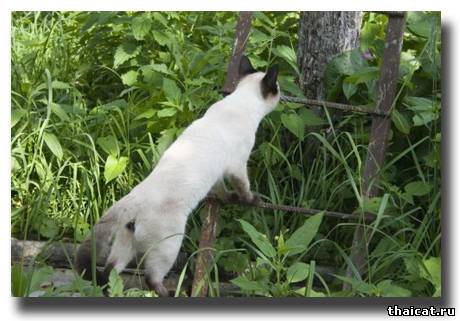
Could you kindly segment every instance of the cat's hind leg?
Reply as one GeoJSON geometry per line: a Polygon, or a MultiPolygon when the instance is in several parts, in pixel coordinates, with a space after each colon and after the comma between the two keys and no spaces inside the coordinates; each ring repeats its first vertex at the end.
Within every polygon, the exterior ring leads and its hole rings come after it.
{"type": "Polygon", "coordinates": [[[144,262],[146,277],[146,282],[149,288],[154,291],[160,296],[164,297],[169,296],[169,292],[163,284],[164,277],[165,277],[172,267],[177,257],[182,241],[183,234],[179,235],[171,235],[160,241],[158,245],[153,245],[151,250],[146,253],[146,257],[144,262]]]}
{"type": "Polygon", "coordinates": [[[120,227],[118,231],[116,232],[114,241],[113,242],[110,253],[105,265],[104,271],[98,280],[98,284],[102,285],[107,283],[110,273],[114,268],[118,274],[126,267],[136,254],[136,249],[134,239],[134,222],[128,222],[125,227],[120,227]]]}

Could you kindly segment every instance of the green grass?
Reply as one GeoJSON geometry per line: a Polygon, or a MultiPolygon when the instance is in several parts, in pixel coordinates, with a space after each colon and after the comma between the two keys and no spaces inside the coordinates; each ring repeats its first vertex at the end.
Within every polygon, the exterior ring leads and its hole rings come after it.
{"type": "MultiPolygon", "coordinates": [[[[231,13],[142,13],[14,12],[12,22],[12,107],[11,178],[12,236],[22,239],[56,240],[70,239],[78,243],[111,204],[129,191],[150,172],[165,149],[189,123],[204,113],[207,107],[220,98],[218,91],[223,83],[231,51],[236,16],[231,13]],[[138,24],[146,24],[148,31],[138,28],[138,24]]],[[[218,284],[244,277],[254,286],[266,286],[264,291],[242,291],[234,295],[381,296],[431,296],[440,294],[441,181],[440,136],[440,43],[439,15],[431,13],[411,13],[408,17],[397,97],[385,166],[380,172],[382,178],[377,184],[382,197],[363,199],[362,176],[370,129],[370,117],[355,114],[332,118],[327,111],[319,118],[308,113],[302,105],[283,103],[261,123],[249,165],[252,186],[268,202],[353,213],[373,212],[377,219],[366,227],[369,239],[368,276],[344,280],[353,232],[358,223],[324,218],[308,249],[296,256],[278,260],[273,274],[247,234],[236,219],[247,221],[279,251],[281,238],[286,238],[305,223],[306,217],[293,214],[234,206],[223,207],[219,224],[215,263],[209,273],[210,296],[220,296],[218,284]],[[283,275],[295,263],[309,264],[308,277],[296,283],[284,282],[283,275]],[[335,267],[336,273],[332,278],[320,272],[323,265],[335,267]],[[341,291],[343,281],[352,283],[352,290],[345,293],[341,291]],[[317,141],[317,149],[308,147],[310,141],[317,141]],[[312,124],[320,125],[313,131],[307,131],[312,124]]],[[[298,13],[256,13],[247,51],[251,60],[258,69],[276,61],[281,67],[280,84],[288,95],[302,94],[294,82],[298,13]]],[[[341,74],[332,62],[325,81],[337,87],[329,99],[346,102],[342,88],[344,82],[353,80],[357,90],[347,99],[352,104],[366,104],[375,102],[375,78],[356,79],[362,70],[355,66],[356,75],[341,74]]],[[[383,15],[367,14],[364,20],[362,49],[370,49],[377,58],[362,64],[364,68],[379,67],[386,20],[383,15]]],[[[191,258],[179,272],[181,284],[189,280],[198,248],[201,221],[198,209],[190,220],[182,250],[191,258]]],[[[24,266],[14,269],[13,295],[29,294],[21,281],[31,285],[33,273],[24,266]]],[[[75,291],[85,295],[101,294],[100,290],[78,280],[75,291]]],[[[140,296],[152,294],[121,289],[114,278],[113,291],[118,295],[140,296]]],[[[55,289],[46,295],[64,295],[64,290],[55,289]]],[[[175,295],[191,295],[179,287],[175,295]]],[[[48,271],[39,269],[38,279],[48,271]]],[[[340,55],[335,61],[343,64],[340,55]]]]}

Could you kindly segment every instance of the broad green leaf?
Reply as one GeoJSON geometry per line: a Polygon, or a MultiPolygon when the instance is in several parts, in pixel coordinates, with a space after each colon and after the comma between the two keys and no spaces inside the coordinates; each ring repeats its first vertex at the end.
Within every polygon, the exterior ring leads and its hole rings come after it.
{"type": "Polygon", "coordinates": [[[409,51],[405,51],[401,52],[399,71],[400,78],[401,77],[403,77],[403,80],[409,83],[415,71],[419,69],[421,65],[419,61],[416,56],[417,52],[413,50],[407,50],[409,51]]]}
{"type": "Polygon", "coordinates": [[[261,252],[265,255],[270,258],[274,257],[276,255],[276,251],[274,247],[272,246],[267,237],[263,234],[259,232],[249,223],[241,219],[239,219],[240,224],[241,224],[243,229],[250,238],[252,241],[261,252]]]}
{"type": "Polygon", "coordinates": [[[409,96],[411,97],[405,97],[404,99],[404,103],[408,108],[409,109],[415,112],[432,111],[434,110],[435,106],[433,101],[429,99],[421,97],[409,96]]]}
{"type": "Polygon", "coordinates": [[[156,110],[152,109],[148,109],[135,117],[134,120],[137,120],[145,118],[145,119],[149,119],[153,117],[157,112],[156,110]]]}
{"type": "Polygon", "coordinates": [[[128,86],[130,86],[134,85],[137,81],[138,72],[133,70],[131,70],[121,76],[122,83],[128,86]]]}
{"type": "Polygon", "coordinates": [[[116,137],[112,135],[110,135],[103,137],[99,137],[96,141],[99,146],[109,155],[118,156],[120,152],[118,141],[116,137]]]}
{"type": "Polygon", "coordinates": [[[413,32],[418,35],[426,38],[430,38],[431,34],[436,31],[437,25],[437,17],[434,15],[425,13],[421,11],[409,11],[407,14],[407,27],[413,32]]]}
{"type": "Polygon", "coordinates": [[[398,130],[404,134],[408,135],[410,133],[411,123],[410,125],[410,120],[403,114],[394,109],[392,112],[391,117],[393,123],[398,130]]]}
{"type": "Polygon", "coordinates": [[[336,70],[339,74],[344,75],[352,75],[358,71],[362,68],[366,66],[366,62],[365,62],[359,49],[355,49],[343,53],[338,55],[332,59],[331,63],[331,67],[336,70]]]}
{"type": "Polygon", "coordinates": [[[164,46],[170,43],[171,39],[163,32],[158,30],[153,30],[152,33],[154,38],[156,42],[162,46],[164,46]]]}
{"type": "Polygon", "coordinates": [[[342,88],[346,98],[347,98],[348,101],[357,91],[357,87],[355,83],[348,81],[345,79],[342,85],[342,88]]]}
{"type": "Polygon", "coordinates": [[[110,297],[119,297],[123,296],[124,286],[123,281],[121,277],[116,271],[114,268],[110,273],[109,276],[109,280],[108,284],[109,294],[110,297]]]}
{"type": "Polygon", "coordinates": [[[421,276],[431,282],[435,288],[435,292],[432,296],[441,296],[441,258],[439,257],[431,257],[429,258],[424,260],[423,263],[425,269],[421,269],[421,276]]]}
{"type": "Polygon", "coordinates": [[[115,52],[114,59],[114,68],[116,68],[125,62],[132,58],[137,56],[140,52],[141,50],[141,46],[137,46],[136,44],[127,42],[122,44],[118,46],[115,52]]]}
{"type": "Polygon", "coordinates": [[[113,155],[109,155],[107,159],[105,164],[104,175],[106,183],[107,183],[119,176],[124,170],[128,162],[128,158],[127,157],[123,157],[117,158],[113,155]]]}
{"type": "Polygon", "coordinates": [[[394,284],[392,280],[383,280],[376,285],[379,296],[386,297],[409,297],[413,294],[408,290],[400,286],[394,284]]]}
{"type": "Polygon", "coordinates": [[[177,113],[177,109],[173,108],[165,108],[157,112],[157,116],[160,118],[170,117],[176,114],[177,113]]]}
{"type": "MultiPolygon", "coordinates": [[[[310,296],[308,297],[325,297],[327,296],[323,293],[312,289],[310,291],[310,296]]],[[[294,291],[294,292],[303,296],[305,296],[306,291],[306,287],[302,287],[294,291]]]]}
{"type": "Polygon", "coordinates": [[[133,36],[134,36],[136,40],[143,40],[150,30],[151,26],[151,22],[150,18],[144,15],[141,16],[137,17],[136,17],[132,20],[132,24],[133,36]]]}
{"type": "Polygon", "coordinates": [[[168,148],[173,141],[178,130],[175,128],[171,128],[161,132],[161,136],[157,141],[157,150],[160,155],[168,148]]]}
{"type": "Polygon", "coordinates": [[[11,115],[11,127],[13,127],[20,121],[23,116],[27,114],[27,113],[25,110],[21,109],[13,109],[11,115]]]}
{"type": "Polygon", "coordinates": [[[63,152],[62,147],[58,139],[54,134],[46,132],[43,133],[43,138],[46,144],[51,151],[58,159],[62,159],[63,156],[63,152]]]}
{"type": "Polygon", "coordinates": [[[41,285],[46,282],[48,282],[50,278],[53,273],[53,268],[49,266],[46,266],[38,268],[33,268],[33,271],[28,273],[32,273],[32,274],[29,281],[30,282],[29,287],[29,293],[36,291],[41,289],[41,285]]]}
{"type": "Polygon", "coordinates": [[[354,291],[356,291],[360,293],[368,295],[368,296],[373,295],[376,289],[374,285],[364,282],[364,281],[353,278],[337,275],[333,274],[335,277],[344,282],[351,284],[354,291]]]}
{"type": "Polygon", "coordinates": [[[279,77],[278,75],[278,80],[279,84],[282,89],[282,91],[285,91],[297,97],[304,97],[304,93],[303,92],[295,82],[294,77],[290,76],[284,76],[280,75],[279,77]]]}
{"type": "Polygon", "coordinates": [[[289,113],[291,114],[282,114],[281,117],[281,121],[285,128],[286,128],[297,137],[301,140],[305,139],[304,138],[304,130],[305,124],[301,117],[298,115],[294,113],[289,113]]]}
{"type": "Polygon", "coordinates": [[[61,105],[53,102],[51,104],[51,111],[56,115],[63,121],[69,121],[70,119],[66,112],[61,105]]]}
{"type": "Polygon", "coordinates": [[[172,72],[168,70],[167,66],[164,64],[152,64],[147,67],[150,67],[155,71],[166,74],[172,74],[172,72]]]}
{"type": "Polygon", "coordinates": [[[55,89],[69,89],[70,87],[70,85],[64,82],[56,80],[53,80],[51,84],[52,88],[55,89]]]}
{"type": "Polygon", "coordinates": [[[422,181],[415,181],[408,184],[404,187],[406,192],[411,195],[418,196],[423,196],[429,193],[431,189],[430,185],[422,181]]]}
{"type": "Polygon", "coordinates": [[[292,249],[289,251],[289,255],[298,254],[306,250],[308,246],[316,235],[320,225],[323,217],[323,213],[319,213],[313,216],[312,216],[305,220],[304,224],[293,233],[290,238],[286,240],[286,247],[292,249]]]}
{"type": "Polygon", "coordinates": [[[311,109],[306,108],[302,108],[299,112],[299,115],[303,122],[305,126],[318,126],[323,125],[327,123],[324,119],[315,114],[311,109]]]}
{"type": "Polygon", "coordinates": [[[175,101],[177,97],[179,97],[181,95],[181,91],[179,87],[177,86],[176,82],[170,79],[166,78],[164,78],[163,81],[163,90],[165,94],[165,95],[169,101],[175,101]]]}
{"type": "Polygon", "coordinates": [[[360,33],[360,47],[363,52],[370,47],[375,43],[375,40],[380,32],[380,26],[374,22],[368,22],[364,23],[360,33]]]}
{"type": "Polygon", "coordinates": [[[240,276],[236,278],[231,280],[230,282],[236,285],[242,289],[244,291],[257,291],[264,292],[266,291],[263,285],[256,281],[252,281],[243,276],[240,276]]]}
{"type": "Polygon", "coordinates": [[[414,124],[414,126],[420,126],[425,125],[429,123],[434,120],[436,120],[439,118],[439,114],[429,111],[425,111],[427,112],[421,112],[414,115],[412,119],[414,124]]]}
{"type": "Polygon", "coordinates": [[[288,282],[292,283],[299,282],[304,280],[308,277],[309,273],[309,265],[305,263],[301,262],[296,262],[288,268],[287,273],[287,278],[288,282]]]}
{"type": "Polygon", "coordinates": [[[60,229],[55,220],[51,219],[47,216],[42,216],[37,224],[38,224],[38,228],[37,228],[40,234],[41,235],[49,239],[52,239],[57,236],[60,230],[60,229]]]}
{"type": "MultiPolygon", "coordinates": [[[[363,201],[363,211],[366,212],[377,214],[379,210],[382,201],[382,197],[374,197],[372,198],[364,198],[363,201]]],[[[360,213],[362,209],[358,208],[355,212],[356,213],[360,213]]]]}
{"type": "Polygon", "coordinates": [[[298,72],[296,53],[294,49],[290,47],[283,45],[279,45],[272,49],[273,54],[285,60],[293,69],[297,74],[298,72]]]}

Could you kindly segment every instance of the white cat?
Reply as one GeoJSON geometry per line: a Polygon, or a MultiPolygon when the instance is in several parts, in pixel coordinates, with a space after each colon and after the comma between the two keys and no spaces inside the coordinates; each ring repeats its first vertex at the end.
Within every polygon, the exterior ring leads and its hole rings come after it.
{"type": "MultiPolygon", "coordinates": [[[[145,253],[144,264],[148,286],[162,296],[167,296],[168,292],[163,285],[163,280],[175,261],[182,242],[188,216],[197,205],[211,190],[221,198],[225,199],[231,195],[226,189],[223,181],[224,177],[228,178],[239,197],[246,202],[257,201],[250,188],[246,165],[254,144],[256,131],[262,118],[274,109],[281,97],[277,82],[278,66],[270,67],[266,73],[255,71],[247,57],[242,56],[239,68],[240,80],[234,92],[212,105],[203,117],[190,124],[171,146],[166,150],[151,174],[128,194],[113,205],[95,226],[97,256],[108,256],[103,274],[98,273],[98,283],[105,283],[111,270],[122,271],[137,253],[145,253]]],[[[89,236],[80,247],[77,253],[76,267],[79,273],[84,273],[85,278],[91,278],[91,239],[89,236]]]]}

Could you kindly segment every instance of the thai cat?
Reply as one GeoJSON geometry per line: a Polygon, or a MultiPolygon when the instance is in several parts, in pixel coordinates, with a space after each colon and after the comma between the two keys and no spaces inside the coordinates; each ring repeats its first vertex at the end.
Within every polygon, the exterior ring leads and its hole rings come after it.
{"type": "MultiPolygon", "coordinates": [[[[280,93],[277,81],[278,69],[276,65],[269,68],[266,73],[255,71],[247,57],[243,56],[240,61],[239,70],[240,79],[234,92],[212,105],[206,112],[203,117],[192,122],[164,153],[151,173],[127,195],[111,206],[95,227],[97,258],[107,258],[104,273],[98,273],[98,283],[105,284],[111,269],[121,272],[137,253],[145,253],[144,265],[147,285],[161,296],[167,296],[168,292],[163,284],[163,280],[175,261],[182,243],[188,216],[199,203],[210,191],[223,199],[231,196],[224,185],[224,177],[228,179],[238,196],[247,203],[258,200],[251,191],[247,170],[247,162],[254,144],[256,131],[263,117],[272,111],[280,100],[280,93]]],[[[91,279],[91,235],[77,249],[76,268],[86,279],[91,279]]]]}

